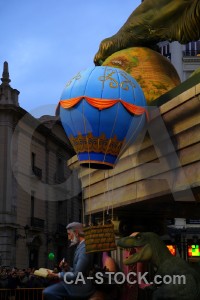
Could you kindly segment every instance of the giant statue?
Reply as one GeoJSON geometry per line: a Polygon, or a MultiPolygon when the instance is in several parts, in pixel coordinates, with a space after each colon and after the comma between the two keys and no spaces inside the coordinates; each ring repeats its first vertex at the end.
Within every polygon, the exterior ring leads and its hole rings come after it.
{"type": "Polygon", "coordinates": [[[98,51],[94,58],[95,65],[101,65],[106,58],[117,51],[131,47],[139,46],[144,47],[154,48],[158,42],[167,40],[172,41],[178,41],[183,44],[192,41],[200,39],[200,0],[144,0],[133,12],[119,31],[111,37],[104,39],[101,43],[98,51]]]}
{"type": "Polygon", "coordinates": [[[153,300],[200,300],[200,274],[185,261],[182,258],[173,256],[159,236],[152,232],[136,232],[130,236],[122,238],[118,240],[118,246],[125,249],[136,249],[124,262],[126,266],[142,263],[149,262],[156,272],[153,282],[150,282],[151,289],[153,290],[153,300]],[[159,278],[159,283],[154,279],[159,278]],[[176,281],[179,277],[180,281],[176,281]],[[164,279],[170,279],[168,281],[164,279]]]}

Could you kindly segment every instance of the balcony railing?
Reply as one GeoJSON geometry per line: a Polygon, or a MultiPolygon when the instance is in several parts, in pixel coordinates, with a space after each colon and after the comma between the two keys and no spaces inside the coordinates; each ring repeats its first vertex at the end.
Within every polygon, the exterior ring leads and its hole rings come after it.
{"type": "MultiPolygon", "coordinates": [[[[20,288],[14,289],[4,288],[0,288],[0,300],[39,300],[44,300],[44,298],[42,292],[44,288],[20,288]]],[[[67,297],[63,297],[63,300],[65,300],[70,299],[67,297]]]]}
{"type": "Polygon", "coordinates": [[[43,300],[43,293],[42,295],[43,288],[26,288],[8,289],[1,289],[0,287],[0,300],[6,300],[11,299],[18,300],[16,299],[25,300],[43,300]]]}
{"type": "Polygon", "coordinates": [[[188,57],[195,56],[200,56],[200,50],[187,50],[183,51],[183,56],[188,56],[186,57],[190,56],[188,57]]]}
{"type": "Polygon", "coordinates": [[[44,220],[39,218],[31,217],[30,224],[31,222],[30,226],[38,229],[44,229],[45,222],[44,220]]]}
{"type": "Polygon", "coordinates": [[[34,175],[40,179],[42,178],[42,169],[39,168],[35,166],[32,167],[32,173],[33,171],[34,175]]]}

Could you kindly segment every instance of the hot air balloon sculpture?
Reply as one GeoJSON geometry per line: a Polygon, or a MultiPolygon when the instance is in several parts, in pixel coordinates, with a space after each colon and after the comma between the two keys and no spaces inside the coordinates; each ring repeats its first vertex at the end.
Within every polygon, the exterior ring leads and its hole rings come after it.
{"type": "Polygon", "coordinates": [[[66,84],[57,108],[57,112],[60,116],[61,122],[68,137],[77,154],[80,165],[97,169],[108,169],[114,167],[120,154],[128,145],[128,141],[133,141],[145,125],[147,118],[146,101],[142,90],[134,78],[123,70],[117,68],[106,66],[96,66],[80,72],[66,84]]]}

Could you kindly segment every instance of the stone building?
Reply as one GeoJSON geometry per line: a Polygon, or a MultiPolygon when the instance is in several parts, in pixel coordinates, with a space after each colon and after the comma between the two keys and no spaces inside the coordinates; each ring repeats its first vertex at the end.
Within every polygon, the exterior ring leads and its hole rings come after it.
{"type": "Polygon", "coordinates": [[[181,45],[180,43],[176,41],[171,43],[168,41],[160,42],[158,45],[160,49],[161,54],[165,56],[169,59],[176,69],[178,73],[181,80],[182,81],[184,81],[189,78],[192,73],[198,68],[200,68],[200,40],[196,41],[192,41],[185,45],[181,45]]]}
{"type": "Polygon", "coordinates": [[[74,153],[67,139],[60,122],[56,117],[48,116],[44,116],[39,119],[35,118],[22,108],[20,106],[18,101],[19,91],[10,87],[10,81],[7,62],[5,62],[0,87],[0,203],[0,265],[15,266],[22,268],[30,267],[52,266],[54,261],[48,261],[48,253],[53,252],[55,256],[56,263],[61,257],[66,256],[66,247],[67,239],[65,227],[67,223],[73,220],[81,221],[81,212],[80,195],[81,191],[77,175],[70,171],[66,162],[74,153]]]}

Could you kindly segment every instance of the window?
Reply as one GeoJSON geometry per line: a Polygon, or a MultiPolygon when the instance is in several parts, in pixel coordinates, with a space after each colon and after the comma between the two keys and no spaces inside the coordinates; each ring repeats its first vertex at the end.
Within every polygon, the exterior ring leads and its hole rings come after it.
{"type": "Polygon", "coordinates": [[[198,55],[199,53],[200,55],[200,41],[195,42],[197,43],[197,47],[196,47],[198,55]]]}
{"type": "Polygon", "coordinates": [[[34,218],[34,214],[35,204],[35,192],[33,191],[31,191],[31,210],[30,215],[31,213],[31,218],[34,218]]]}
{"type": "Polygon", "coordinates": [[[40,179],[42,179],[42,169],[38,168],[36,165],[36,155],[33,151],[31,154],[31,166],[33,174],[40,179]]]}
{"type": "Polygon", "coordinates": [[[195,56],[199,54],[200,52],[200,39],[199,41],[195,41],[189,42],[189,43],[185,45],[185,55],[188,56],[195,56]]]}
{"type": "Polygon", "coordinates": [[[57,160],[57,173],[56,171],[57,175],[57,178],[58,182],[62,182],[64,179],[64,160],[62,158],[58,157],[57,160]]]}
{"type": "Polygon", "coordinates": [[[35,164],[36,154],[32,152],[31,157],[31,164],[33,170],[35,166],[35,164]]]}

